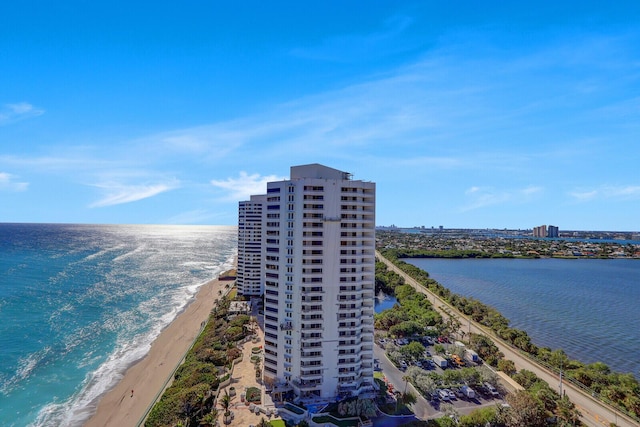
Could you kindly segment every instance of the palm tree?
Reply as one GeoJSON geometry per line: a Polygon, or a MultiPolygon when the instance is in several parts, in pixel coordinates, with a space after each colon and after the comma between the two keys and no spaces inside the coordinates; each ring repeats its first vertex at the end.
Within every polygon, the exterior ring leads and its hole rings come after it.
{"type": "Polygon", "coordinates": [[[225,419],[230,416],[230,412],[229,410],[231,403],[231,398],[226,389],[225,391],[225,395],[220,399],[220,403],[222,407],[224,410],[224,415],[225,419]]]}
{"type": "Polygon", "coordinates": [[[402,377],[402,380],[405,381],[405,386],[403,394],[406,394],[407,390],[408,383],[411,379],[412,378],[408,375],[406,375],[402,377]]]}

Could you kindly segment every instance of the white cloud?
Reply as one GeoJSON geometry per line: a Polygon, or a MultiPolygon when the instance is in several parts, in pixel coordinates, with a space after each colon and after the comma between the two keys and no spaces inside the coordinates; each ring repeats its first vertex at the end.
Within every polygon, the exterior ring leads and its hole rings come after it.
{"type": "Polygon", "coordinates": [[[133,202],[152,197],[167,191],[173,190],[179,186],[177,182],[140,185],[131,185],[116,183],[106,183],[94,185],[96,187],[102,189],[105,194],[103,198],[91,204],[90,208],[98,207],[102,207],[115,205],[133,202]]]}
{"type": "Polygon", "coordinates": [[[640,199],[640,186],[636,185],[625,185],[619,186],[603,185],[596,188],[586,190],[582,189],[569,192],[568,195],[578,202],[586,202],[596,200],[615,200],[619,201],[624,200],[636,200],[640,199]]]}
{"type": "Polygon", "coordinates": [[[501,192],[489,187],[481,187],[474,186],[465,191],[465,193],[470,198],[470,202],[460,210],[463,212],[506,202],[511,198],[511,194],[507,192],[501,192]]]}
{"type": "Polygon", "coordinates": [[[529,197],[542,192],[544,188],[537,186],[529,186],[525,188],[520,190],[519,191],[520,194],[526,197],[529,197]]]}
{"type": "Polygon", "coordinates": [[[0,126],[7,125],[21,120],[38,116],[44,114],[44,110],[37,108],[30,104],[25,102],[10,104],[5,104],[0,107],[0,126]]]}
{"type": "Polygon", "coordinates": [[[519,189],[497,190],[491,187],[485,187],[473,186],[466,190],[465,193],[469,200],[468,204],[461,208],[461,212],[473,210],[495,205],[509,202],[519,204],[526,203],[532,200],[535,196],[543,191],[542,187],[532,185],[527,187],[519,189]]]}
{"type": "Polygon", "coordinates": [[[266,191],[266,186],[267,182],[283,180],[288,179],[285,177],[279,177],[274,175],[264,176],[257,174],[248,175],[245,171],[241,171],[239,178],[228,178],[225,180],[211,180],[211,184],[215,187],[225,190],[229,193],[226,199],[230,201],[235,201],[248,200],[251,195],[264,194],[266,191]]]}
{"type": "Polygon", "coordinates": [[[640,186],[627,185],[629,186],[613,187],[606,188],[609,190],[609,194],[613,197],[625,198],[634,199],[640,197],[640,186]]]}
{"type": "Polygon", "coordinates": [[[19,182],[15,181],[15,176],[4,172],[0,172],[0,191],[11,191],[18,192],[27,190],[29,183],[25,182],[19,182]]]}
{"type": "Polygon", "coordinates": [[[598,191],[596,190],[592,190],[590,191],[577,191],[569,192],[569,195],[577,201],[582,202],[589,201],[595,199],[598,195],[598,191]]]}

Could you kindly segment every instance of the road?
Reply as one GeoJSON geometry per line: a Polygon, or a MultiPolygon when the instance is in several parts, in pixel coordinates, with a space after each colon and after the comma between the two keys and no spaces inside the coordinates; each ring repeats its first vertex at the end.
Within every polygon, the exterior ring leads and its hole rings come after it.
{"type": "MultiPolygon", "coordinates": [[[[518,370],[526,369],[534,373],[541,379],[548,383],[553,389],[559,389],[560,380],[558,375],[520,353],[519,351],[505,342],[488,329],[465,316],[436,295],[425,288],[376,251],[376,257],[386,264],[388,268],[403,277],[406,283],[414,287],[417,291],[427,295],[436,310],[446,318],[450,314],[455,315],[461,323],[462,327],[473,333],[486,335],[491,338],[500,351],[504,354],[506,359],[512,360],[518,370]],[[443,310],[444,306],[447,311],[443,310]]],[[[614,425],[621,427],[637,427],[638,423],[627,416],[616,411],[570,383],[563,382],[563,391],[576,406],[582,415],[581,419],[584,424],[590,427],[598,427],[614,425]]]]}

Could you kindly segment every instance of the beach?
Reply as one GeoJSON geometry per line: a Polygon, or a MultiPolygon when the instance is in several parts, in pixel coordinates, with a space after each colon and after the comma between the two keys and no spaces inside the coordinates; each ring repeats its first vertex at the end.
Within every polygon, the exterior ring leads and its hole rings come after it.
{"type": "Polygon", "coordinates": [[[96,412],[84,425],[89,427],[119,426],[117,427],[136,426],[155,400],[159,392],[163,391],[166,382],[183,358],[186,352],[200,333],[202,324],[206,321],[219,295],[219,290],[224,292],[226,284],[233,283],[227,280],[214,279],[201,286],[195,298],[177,318],[165,328],[153,343],[149,352],[146,356],[128,369],[117,385],[103,396],[99,401],[96,412]]]}

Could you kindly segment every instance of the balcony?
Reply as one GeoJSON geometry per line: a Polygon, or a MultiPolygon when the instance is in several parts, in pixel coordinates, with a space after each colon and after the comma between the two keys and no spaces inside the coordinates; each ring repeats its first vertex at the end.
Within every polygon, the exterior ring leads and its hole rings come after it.
{"type": "Polygon", "coordinates": [[[363,298],[361,293],[359,293],[356,291],[350,291],[346,292],[342,292],[336,297],[339,303],[343,304],[354,303],[359,303],[363,302],[363,298]]]}
{"type": "Polygon", "coordinates": [[[321,340],[323,339],[323,335],[322,334],[317,332],[312,332],[314,333],[302,333],[301,335],[301,339],[306,340],[313,341],[317,340],[321,340]]]}
{"type": "Polygon", "coordinates": [[[313,370],[311,371],[305,372],[307,371],[301,371],[300,376],[300,380],[303,381],[307,381],[322,380],[323,376],[321,371],[317,372],[315,372],[319,370],[313,370]]]}
{"type": "Polygon", "coordinates": [[[301,380],[295,379],[290,382],[294,387],[300,390],[312,390],[316,388],[322,384],[322,379],[310,380],[301,380]]]}
{"type": "Polygon", "coordinates": [[[301,311],[305,313],[305,314],[317,312],[317,313],[321,313],[324,311],[322,305],[303,305],[301,311]]]}
{"type": "Polygon", "coordinates": [[[301,346],[302,349],[307,351],[307,353],[313,351],[317,351],[321,352],[322,348],[322,344],[318,342],[314,342],[316,343],[302,343],[301,346]]]}
{"type": "Polygon", "coordinates": [[[320,297],[325,293],[322,287],[302,287],[301,293],[303,296],[307,296],[311,297],[314,296],[320,296],[320,297]]]}
{"type": "Polygon", "coordinates": [[[280,329],[283,330],[292,330],[293,328],[293,324],[290,322],[285,322],[280,324],[280,329]]]}
{"type": "Polygon", "coordinates": [[[361,329],[361,326],[359,322],[351,322],[351,319],[347,319],[347,322],[343,324],[338,323],[338,330],[348,330],[361,329]]]}
{"type": "Polygon", "coordinates": [[[322,355],[318,355],[313,352],[309,353],[301,353],[300,360],[301,358],[301,362],[314,362],[321,361],[322,359],[322,355]]]}
{"type": "Polygon", "coordinates": [[[341,349],[346,349],[344,350],[350,349],[359,350],[359,349],[361,342],[360,340],[340,340],[338,346],[341,349]]]}
{"type": "Polygon", "coordinates": [[[351,384],[340,384],[338,387],[338,391],[341,393],[348,393],[355,392],[357,389],[357,385],[351,384]]]}
{"type": "Polygon", "coordinates": [[[349,359],[345,359],[345,361],[339,361],[338,363],[338,367],[339,365],[340,369],[345,368],[355,368],[357,372],[357,370],[359,370],[362,359],[359,357],[349,359]]]}
{"type": "Polygon", "coordinates": [[[340,303],[342,304],[338,304],[338,309],[340,313],[353,312],[357,312],[356,315],[358,315],[362,307],[363,306],[359,303],[355,304],[349,303],[340,303]]]}

